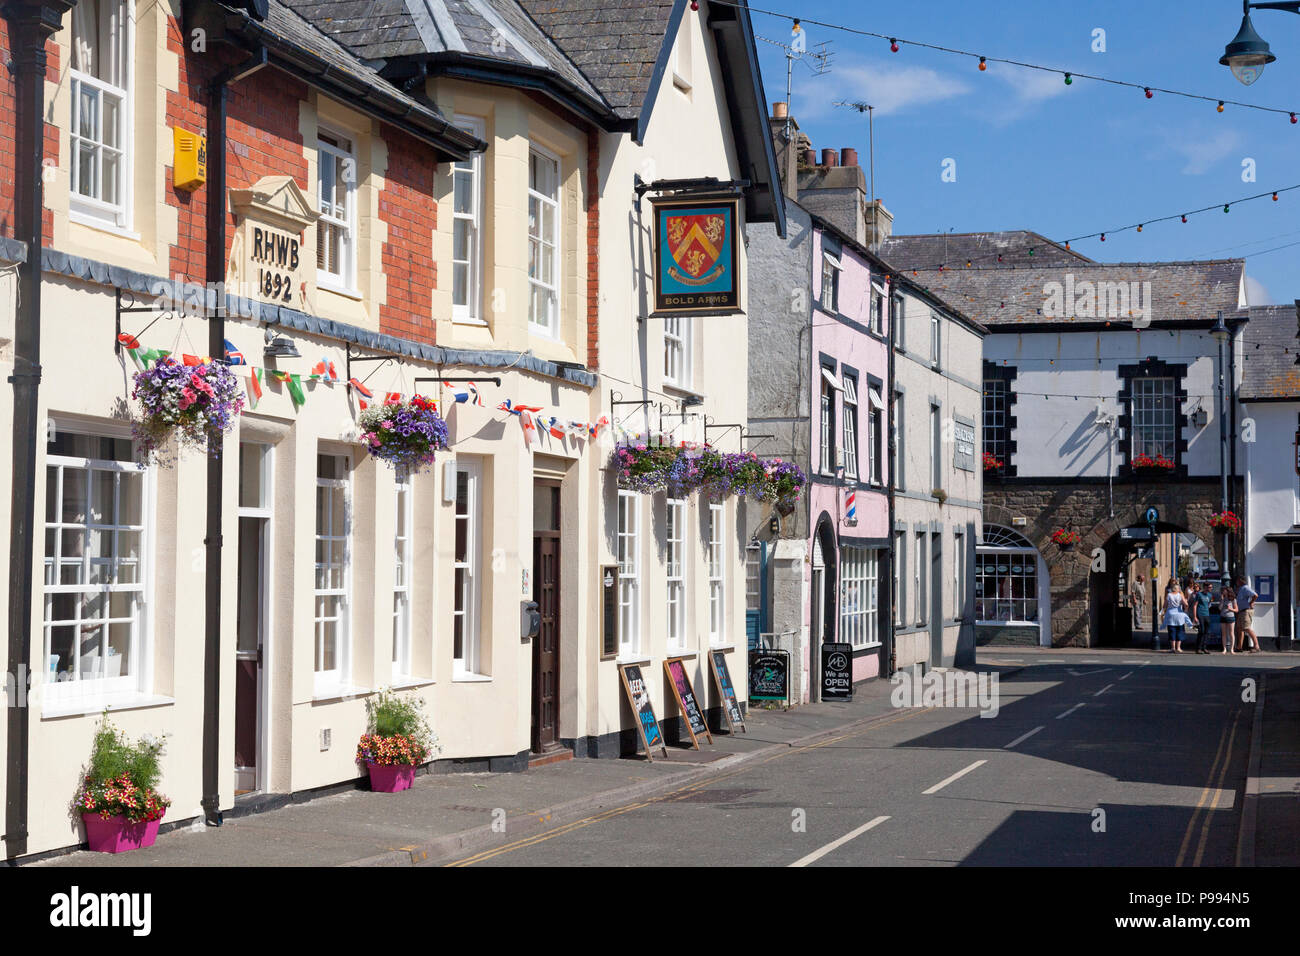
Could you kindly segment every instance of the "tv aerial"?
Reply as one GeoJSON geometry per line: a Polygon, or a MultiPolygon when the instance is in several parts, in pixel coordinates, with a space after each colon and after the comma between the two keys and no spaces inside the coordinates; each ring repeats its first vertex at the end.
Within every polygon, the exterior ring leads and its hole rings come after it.
{"type": "Polygon", "coordinates": [[[764,37],[755,37],[759,40],[782,49],[787,59],[787,73],[786,102],[787,112],[784,136],[787,144],[791,137],[791,125],[790,104],[792,93],[793,65],[797,61],[809,69],[814,76],[821,76],[830,72],[834,52],[829,49],[830,41],[820,41],[812,52],[808,51],[807,31],[802,27],[799,19],[794,18],[789,43],[764,37]]]}

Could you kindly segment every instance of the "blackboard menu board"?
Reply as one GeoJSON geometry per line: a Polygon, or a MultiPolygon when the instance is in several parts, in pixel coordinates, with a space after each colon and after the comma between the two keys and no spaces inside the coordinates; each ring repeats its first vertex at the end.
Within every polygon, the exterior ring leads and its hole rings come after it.
{"type": "Polygon", "coordinates": [[[853,695],[852,674],[852,645],[845,643],[823,643],[821,647],[822,670],[821,689],[823,700],[851,700],[853,695]]]}
{"type": "Polygon", "coordinates": [[[695,748],[699,749],[698,736],[704,734],[712,744],[712,739],[708,729],[688,676],[684,659],[674,658],[664,662],[665,671],[680,708],[686,720],[695,748]]]}
{"type": "Polygon", "coordinates": [[[749,658],[749,699],[754,700],[787,700],[789,684],[789,652],[781,650],[750,651],[749,658]]]}
{"type": "Polygon", "coordinates": [[[713,674],[730,728],[733,734],[738,726],[747,733],[727,664],[725,651],[716,650],[709,653],[713,674]]]}
{"type": "Polygon", "coordinates": [[[648,685],[642,673],[640,665],[630,664],[618,665],[628,699],[637,721],[638,734],[645,748],[647,759],[652,760],[650,754],[651,748],[659,747],[667,757],[667,751],[661,729],[654,711],[648,685]]]}

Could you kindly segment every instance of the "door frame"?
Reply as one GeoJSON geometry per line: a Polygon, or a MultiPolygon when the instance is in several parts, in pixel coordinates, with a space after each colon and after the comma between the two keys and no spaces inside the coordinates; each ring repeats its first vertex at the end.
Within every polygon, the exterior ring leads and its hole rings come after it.
{"type": "MultiPolygon", "coordinates": [[[[259,665],[257,671],[257,762],[252,793],[268,792],[269,787],[270,741],[270,676],[273,640],[271,607],[273,602],[273,594],[270,584],[274,579],[274,473],[275,446],[269,442],[243,441],[239,443],[264,448],[261,481],[267,504],[261,507],[237,507],[237,522],[244,518],[261,519],[261,575],[259,586],[261,649],[259,665]]],[[[236,644],[236,662],[240,652],[236,644]]],[[[238,556],[236,572],[238,578],[238,556]]]]}
{"type": "Polygon", "coordinates": [[[533,539],[532,595],[539,595],[540,571],[538,559],[540,555],[540,542],[547,537],[556,542],[556,592],[555,596],[556,642],[554,654],[555,665],[555,739],[549,751],[541,749],[539,722],[541,658],[540,633],[533,639],[532,662],[532,699],[530,703],[530,751],[535,754],[552,752],[561,747],[560,708],[560,690],[562,659],[560,640],[562,632],[561,602],[563,583],[562,547],[563,525],[563,492],[561,479],[534,476],[532,493],[537,494],[539,489],[554,489],[558,511],[555,530],[538,530],[534,524],[533,539]]]}

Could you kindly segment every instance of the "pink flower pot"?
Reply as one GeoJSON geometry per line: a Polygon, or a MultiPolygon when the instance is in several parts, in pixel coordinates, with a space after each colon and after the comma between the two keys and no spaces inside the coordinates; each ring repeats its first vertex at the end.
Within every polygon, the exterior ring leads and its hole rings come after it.
{"type": "Polygon", "coordinates": [[[393,793],[408,789],[413,785],[415,770],[415,765],[380,765],[373,763],[368,763],[371,791],[376,792],[393,793]]]}
{"type": "Polygon", "coordinates": [[[125,816],[117,815],[104,819],[97,813],[85,813],[83,817],[89,851],[96,852],[119,853],[154,845],[161,820],[153,820],[140,823],[129,823],[125,816]]]}

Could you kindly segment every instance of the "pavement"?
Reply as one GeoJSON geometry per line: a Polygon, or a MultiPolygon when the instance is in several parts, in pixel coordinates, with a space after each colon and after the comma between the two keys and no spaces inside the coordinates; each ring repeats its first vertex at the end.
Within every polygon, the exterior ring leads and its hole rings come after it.
{"type": "Polygon", "coordinates": [[[1292,655],[1175,655],[1135,649],[981,648],[979,670],[1000,675],[1001,709],[995,720],[955,707],[895,709],[887,681],[859,685],[853,701],[749,712],[748,733],[716,734],[700,751],[671,747],[667,759],[571,760],[516,774],[421,774],[412,789],[396,795],[351,791],[228,820],[220,829],[196,823],[161,834],[154,848],[118,855],[76,852],[31,863],[40,867],[428,865],[432,864],[555,865],[627,863],[630,846],[652,865],[1031,865],[1284,866],[1300,864],[1300,669],[1292,655]],[[1258,701],[1244,700],[1240,689],[1247,678],[1258,681],[1258,701]],[[1099,808],[1114,839],[1095,839],[1099,808]]]}
{"type": "Polygon", "coordinates": [[[458,773],[418,775],[411,790],[395,794],[349,791],[246,816],[228,816],[220,828],[207,827],[199,816],[189,825],[161,833],[153,847],[115,855],[79,851],[35,861],[27,865],[44,867],[409,865],[449,858],[564,825],[613,807],[706,780],[754,760],[892,715],[888,683],[876,681],[857,688],[853,701],[806,705],[788,710],[751,707],[746,720],[747,732],[714,734],[712,744],[702,740],[700,750],[669,746],[669,757],[608,759],[576,759],[535,768],[523,773],[458,773]]]}

